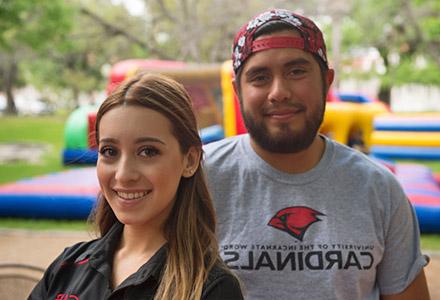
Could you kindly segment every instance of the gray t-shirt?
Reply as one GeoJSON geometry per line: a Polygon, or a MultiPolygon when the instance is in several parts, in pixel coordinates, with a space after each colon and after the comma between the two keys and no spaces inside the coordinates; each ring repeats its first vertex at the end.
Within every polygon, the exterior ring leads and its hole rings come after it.
{"type": "Polygon", "coordinates": [[[259,157],[251,147],[248,134],[222,140],[205,146],[205,166],[211,191],[214,199],[218,222],[218,235],[222,257],[229,267],[236,271],[243,283],[246,299],[351,299],[379,299],[379,294],[392,294],[401,292],[409,285],[427,262],[419,247],[419,229],[413,208],[392,173],[372,161],[366,156],[345,146],[325,138],[326,146],[325,152],[318,165],[308,172],[300,174],[288,174],[275,169],[259,157]]]}

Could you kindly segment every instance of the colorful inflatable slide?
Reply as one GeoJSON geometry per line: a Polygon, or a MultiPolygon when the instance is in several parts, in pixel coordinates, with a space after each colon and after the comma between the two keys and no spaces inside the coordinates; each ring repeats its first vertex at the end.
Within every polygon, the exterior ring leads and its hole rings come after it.
{"type": "Polygon", "coordinates": [[[388,114],[377,116],[374,120],[374,131],[372,137],[372,144],[371,153],[375,156],[387,159],[413,159],[440,160],[440,113],[418,113],[410,114],[388,114]]]}

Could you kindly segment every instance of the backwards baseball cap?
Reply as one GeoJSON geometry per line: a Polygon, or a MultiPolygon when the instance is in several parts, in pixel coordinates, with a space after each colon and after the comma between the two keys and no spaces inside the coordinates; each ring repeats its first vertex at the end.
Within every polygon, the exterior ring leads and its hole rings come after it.
{"type": "Polygon", "coordinates": [[[326,47],[322,33],[312,20],[284,9],[272,9],[272,10],[264,12],[254,17],[242,27],[235,37],[233,45],[233,51],[232,56],[234,73],[237,74],[239,70],[252,53],[274,48],[297,48],[317,55],[328,68],[328,62],[326,54],[326,47]],[[301,37],[279,36],[272,37],[268,36],[254,41],[256,31],[264,25],[275,21],[279,21],[284,22],[290,25],[300,33],[301,37]]]}

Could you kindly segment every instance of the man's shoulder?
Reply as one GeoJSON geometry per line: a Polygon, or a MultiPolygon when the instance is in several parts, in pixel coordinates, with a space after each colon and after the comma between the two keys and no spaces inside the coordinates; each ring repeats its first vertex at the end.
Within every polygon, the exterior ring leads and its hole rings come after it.
{"type": "Polygon", "coordinates": [[[391,170],[384,164],[374,157],[368,155],[361,152],[357,150],[340,143],[333,141],[332,142],[335,146],[335,160],[336,164],[341,164],[342,168],[353,169],[367,173],[381,174],[381,176],[389,177],[389,176],[393,177],[391,170]]]}
{"type": "Polygon", "coordinates": [[[230,137],[214,142],[208,144],[203,146],[203,148],[205,155],[205,159],[209,160],[214,159],[218,159],[233,152],[237,150],[239,145],[244,137],[245,136],[239,135],[241,136],[236,136],[230,137]]]}

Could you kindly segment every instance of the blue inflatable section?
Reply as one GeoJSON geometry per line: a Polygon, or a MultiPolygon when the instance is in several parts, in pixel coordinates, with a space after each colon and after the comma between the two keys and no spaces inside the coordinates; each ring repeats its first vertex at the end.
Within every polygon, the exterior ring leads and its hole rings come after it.
{"type": "Polygon", "coordinates": [[[0,217],[13,217],[28,218],[51,219],[87,219],[88,216],[96,201],[96,197],[92,196],[78,195],[21,195],[7,194],[8,202],[0,196],[0,217]]]}
{"type": "Polygon", "coordinates": [[[64,165],[90,164],[96,164],[98,153],[96,149],[65,149],[63,152],[63,161],[64,165]]]}
{"type": "Polygon", "coordinates": [[[199,133],[203,144],[207,144],[216,141],[220,140],[224,138],[224,133],[223,128],[219,125],[212,125],[214,126],[207,127],[200,130],[199,133]]]}
{"type": "Polygon", "coordinates": [[[434,160],[440,160],[440,147],[423,147],[401,146],[376,146],[372,146],[370,150],[371,155],[383,159],[411,159],[434,160]]]}
{"type": "MultiPolygon", "coordinates": [[[[18,181],[10,184],[0,185],[0,217],[11,217],[45,219],[86,219],[96,203],[96,198],[99,192],[99,184],[97,180],[95,166],[86,168],[79,168],[18,181]]],[[[426,233],[440,233],[440,190],[429,168],[418,165],[404,166],[404,164],[395,164],[394,168],[396,176],[414,207],[419,221],[421,232],[426,233]]]]}
{"type": "Polygon", "coordinates": [[[404,121],[406,122],[399,121],[394,121],[379,119],[374,120],[374,126],[375,130],[388,131],[417,131],[440,132],[440,120],[437,122],[431,121],[433,120],[427,121],[404,121]]]}
{"type": "Polygon", "coordinates": [[[419,223],[420,231],[424,233],[440,233],[440,206],[435,207],[429,206],[416,205],[414,206],[419,223]]]}
{"type": "Polygon", "coordinates": [[[373,100],[363,95],[357,94],[339,93],[341,94],[337,94],[337,96],[341,101],[345,102],[364,103],[369,103],[373,102],[373,100]]]}

